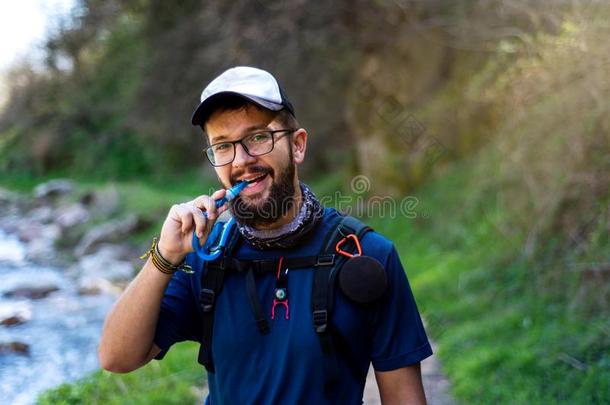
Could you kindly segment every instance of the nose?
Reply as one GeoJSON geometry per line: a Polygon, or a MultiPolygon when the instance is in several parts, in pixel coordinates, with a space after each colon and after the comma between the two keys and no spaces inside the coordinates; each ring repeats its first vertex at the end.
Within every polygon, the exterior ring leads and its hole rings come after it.
{"type": "Polygon", "coordinates": [[[232,166],[235,168],[244,167],[256,161],[256,158],[251,156],[245,151],[244,147],[240,142],[235,145],[235,157],[232,166]]]}

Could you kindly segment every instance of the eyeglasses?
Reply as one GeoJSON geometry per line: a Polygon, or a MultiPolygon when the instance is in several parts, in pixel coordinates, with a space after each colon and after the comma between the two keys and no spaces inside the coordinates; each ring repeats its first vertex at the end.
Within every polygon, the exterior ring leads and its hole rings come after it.
{"type": "Polygon", "coordinates": [[[249,135],[237,141],[227,141],[214,144],[209,146],[204,149],[205,154],[212,165],[217,167],[232,163],[236,155],[236,144],[241,144],[247,154],[253,157],[263,155],[269,153],[273,150],[276,139],[276,134],[285,133],[279,136],[282,136],[294,133],[297,129],[281,129],[277,130],[272,130],[257,132],[249,135]]]}

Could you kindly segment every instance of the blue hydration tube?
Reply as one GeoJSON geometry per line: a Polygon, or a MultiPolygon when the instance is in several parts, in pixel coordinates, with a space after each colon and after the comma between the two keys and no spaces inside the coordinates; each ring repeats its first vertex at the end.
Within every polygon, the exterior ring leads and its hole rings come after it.
{"type": "MultiPolygon", "coordinates": [[[[203,261],[212,261],[218,258],[224,249],[232,229],[235,225],[235,219],[232,218],[223,225],[219,223],[214,225],[208,237],[204,246],[200,246],[200,241],[195,231],[193,232],[192,245],[194,251],[203,261]],[[208,252],[204,249],[208,242],[212,242],[217,239],[220,232],[221,234],[219,243],[215,247],[210,247],[208,252]]],[[[228,202],[236,198],[239,194],[250,182],[245,180],[240,182],[227,191],[224,197],[216,201],[215,204],[216,208],[219,208],[228,202]]],[[[203,214],[207,219],[207,212],[203,212],[203,214]]]]}

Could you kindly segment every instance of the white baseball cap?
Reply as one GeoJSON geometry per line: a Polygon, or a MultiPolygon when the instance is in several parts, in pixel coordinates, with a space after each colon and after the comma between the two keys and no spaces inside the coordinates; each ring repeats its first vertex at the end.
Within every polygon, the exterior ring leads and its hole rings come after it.
{"type": "Polygon", "coordinates": [[[293,115],[295,115],[293,106],[287,99],[282,89],[276,79],[268,72],[257,68],[246,66],[237,66],[227,70],[210,82],[204,89],[201,95],[200,103],[192,115],[192,124],[198,126],[203,125],[209,117],[211,113],[212,101],[216,100],[222,96],[232,95],[244,98],[266,109],[274,111],[278,111],[285,109],[293,115]]]}

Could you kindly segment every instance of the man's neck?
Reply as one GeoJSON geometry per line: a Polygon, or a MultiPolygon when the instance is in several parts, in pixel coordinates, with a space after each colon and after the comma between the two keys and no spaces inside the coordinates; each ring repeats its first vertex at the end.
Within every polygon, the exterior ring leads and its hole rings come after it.
{"type": "Polygon", "coordinates": [[[273,223],[256,227],[256,229],[261,230],[271,230],[279,228],[284,225],[288,224],[296,218],[300,211],[303,203],[303,197],[301,189],[299,184],[297,180],[295,188],[295,194],[293,198],[294,203],[290,207],[288,211],[279,219],[273,223]]]}

